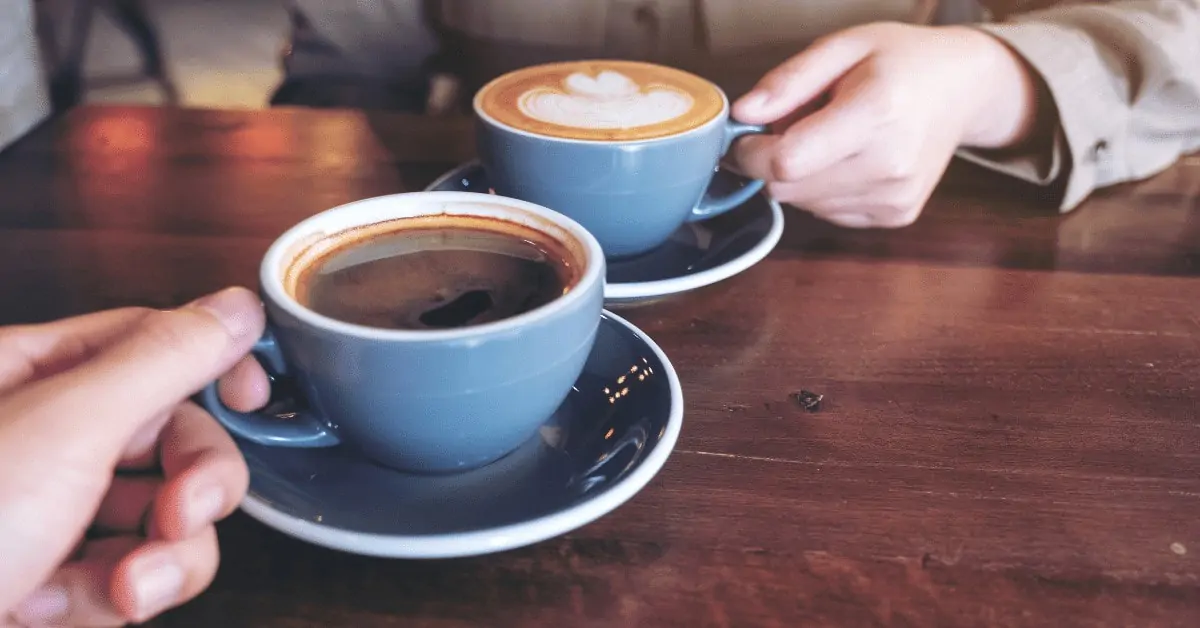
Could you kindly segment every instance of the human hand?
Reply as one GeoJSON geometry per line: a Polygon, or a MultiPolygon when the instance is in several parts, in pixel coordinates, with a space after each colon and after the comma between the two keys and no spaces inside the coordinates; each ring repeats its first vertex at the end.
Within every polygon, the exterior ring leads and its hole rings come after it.
{"type": "Polygon", "coordinates": [[[187,398],[242,359],[263,331],[264,315],[256,295],[232,288],[171,312],[121,308],[40,325],[0,328],[0,542],[0,626],[113,626],[142,621],[192,598],[209,585],[219,563],[214,522],[230,514],[244,496],[248,481],[245,463],[226,431],[187,398]]]}
{"type": "Polygon", "coordinates": [[[1000,149],[1018,144],[1030,134],[1036,119],[1036,78],[1015,53],[990,35],[969,27],[928,27],[883,23],[852,28],[830,35],[765,75],[753,90],[734,103],[733,116],[742,122],[773,125],[779,134],[743,137],[734,147],[735,166],[746,175],[767,181],[769,193],[778,200],[797,206],[835,224],[850,227],[900,227],[914,223],[959,145],[1000,149]]]}

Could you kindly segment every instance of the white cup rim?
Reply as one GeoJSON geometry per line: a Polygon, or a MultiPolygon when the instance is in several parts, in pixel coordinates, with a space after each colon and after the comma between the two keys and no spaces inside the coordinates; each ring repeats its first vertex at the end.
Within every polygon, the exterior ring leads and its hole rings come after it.
{"type": "Polygon", "coordinates": [[[551,318],[587,299],[597,283],[603,283],[606,269],[605,258],[599,243],[591,233],[569,217],[536,204],[512,198],[475,192],[423,191],[384,195],[351,202],[322,211],[292,226],[270,245],[260,264],[259,276],[262,292],[273,304],[305,324],[342,335],[382,341],[437,342],[464,340],[516,331],[531,324],[551,318]],[[572,290],[548,303],[524,313],[497,321],[454,329],[422,330],[384,329],[344,322],[318,313],[304,306],[289,294],[284,285],[284,272],[295,256],[295,249],[306,239],[334,235],[347,230],[391,220],[438,214],[477,216],[501,219],[531,228],[557,240],[562,240],[564,235],[576,241],[583,256],[583,273],[572,290]]]}

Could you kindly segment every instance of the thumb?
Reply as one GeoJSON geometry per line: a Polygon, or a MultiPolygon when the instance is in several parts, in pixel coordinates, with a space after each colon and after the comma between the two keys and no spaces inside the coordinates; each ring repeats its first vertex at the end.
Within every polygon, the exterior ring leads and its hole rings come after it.
{"type": "Polygon", "coordinates": [[[77,444],[87,461],[112,469],[128,441],[145,422],[169,412],[173,407],[225,372],[251,348],[264,329],[265,317],[256,295],[242,288],[233,288],[208,296],[176,310],[152,313],[122,336],[76,367],[20,388],[0,403],[0,437],[9,442],[18,437],[24,451],[47,454],[54,450],[67,453],[77,444]]]}
{"type": "Polygon", "coordinates": [[[872,53],[874,46],[868,38],[855,36],[847,32],[834,34],[819,40],[804,51],[781,64],[764,75],[752,90],[737,100],[732,107],[733,117],[742,122],[753,124],[769,124],[777,121],[799,108],[810,103],[826,92],[846,73],[872,53]]]}
{"type": "Polygon", "coordinates": [[[256,295],[236,287],[210,296],[177,310],[152,313],[125,334],[76,367],[19,388],[0,400],[0,509],[0,553],[5,559],[0,566],[0,611],[41,582],[62,561],[89,524],[112,479],[113,471],[128,442],[143,425],[161,416],[231,367],[257,341],[266,320],[256,295]]]}

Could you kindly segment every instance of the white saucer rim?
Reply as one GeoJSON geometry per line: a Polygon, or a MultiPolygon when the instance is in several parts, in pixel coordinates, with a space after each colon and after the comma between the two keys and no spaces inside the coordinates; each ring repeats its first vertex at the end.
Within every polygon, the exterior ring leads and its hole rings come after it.
{"type": "Polygon", "coordinates": [[[605,316],[630,330],[652,350],[661,362],[671,393],[670,414],[663,434],[647,457],[628,475],[600,494],[563,510],[530,520],[489,529],[457,533],[425,535],[394,535],[356,532],[316,523],[278,511],[265,500],[248,493],[239,507],[250,517],[271,528],[300,540],[331,549],[372,557],[412,559],[445,559],[489,554],[523,547],[556,537],[586,525],[613,511],[634,497],[658,474],[675,448],[682,426],[684,412],[682,388],[677,373],[663,350],[645,332],[622,317],[605,309],[605,316]]]}
{"type": "Polygon", "coordinates": [[[781,239],[784,228],[784,215],[781,207],[777,201],[763,195],[770,208],[772,219],[772,226],[764,238],[750,250],[724,264],[696,273],[674,278],[645,282],[617,283],[606,283],[605,292],[606,300],[613,303],[620,303],[671,296],[709,286],[733,277],[749,269],[767,257],[774,249],[781,239]]]}
{"type": "MultiPolygon", "coordinates": [[[[694,290],[718,283],[744,272],[767,257],[774,249],[782,237],[785,219],[782,208],[777,201],[761,191],[759,196],[769,204],[772,220],[771,227],[764,238],[750,250],[724,264],[699,272],[678,277],[644,282],[605,282],[605,301],[614,304],[622,304],[674,295],[694,290]]],[[[471,160],[453,168],[442,175],[423,190],[427,191],[437,189],[464,171],[480,165],[479,160],[471,160]]]]}

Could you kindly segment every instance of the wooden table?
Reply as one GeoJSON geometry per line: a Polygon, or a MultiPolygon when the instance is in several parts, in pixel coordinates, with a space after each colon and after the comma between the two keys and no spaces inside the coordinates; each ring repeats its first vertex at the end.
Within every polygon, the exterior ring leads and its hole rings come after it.
{"type": "MultiPolygon", "coordinates": [[[[1098,194],[1077,212],[1062,218],[1015,183],[972,171],[953,171],[916,226],[898,231],[858,232],[835,229],[789,210],[787,233],[772,256],[743,275],[689,296],[624,313],[659,341],[677,366],[686,397],[686,423],[676,450],[659,476],[625,507],[564,537],[499,555],[434,563],[361,558],[310,546],[237,515],[220,526],[224,562],[215,584],[196,601],[155,621],[157,626],[521,626],[1200,625],[1200,183],[1200,159],[1189,158],[1152,180],[1098,194]],[[826,395],[821,412],[805,413],[789,397],[802,387],[826,395]]],[[[35,321],[122,305],[172,306],[228,284],[254,285],[258,259],[276,234],[310,214],[352,199],[419,188],[472,153],[468,122],[327,111],[222,112],[91,107],[74,110],[0,156],[0,323],[35,321]]]]}

